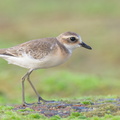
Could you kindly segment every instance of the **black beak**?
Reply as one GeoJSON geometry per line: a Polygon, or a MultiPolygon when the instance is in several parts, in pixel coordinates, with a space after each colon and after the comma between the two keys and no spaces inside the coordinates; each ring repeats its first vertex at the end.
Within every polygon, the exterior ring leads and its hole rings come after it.
{"type": "Polygon", "coordinates": [[[91,50],[92,48],[83,42],[79,44],[83,47],[91,50]]]}

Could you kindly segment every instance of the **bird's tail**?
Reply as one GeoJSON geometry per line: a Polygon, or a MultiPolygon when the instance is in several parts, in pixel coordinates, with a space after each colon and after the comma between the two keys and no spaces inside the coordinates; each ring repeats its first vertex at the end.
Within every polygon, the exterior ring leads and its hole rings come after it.
{"type": "Polygon", "coordinates": [[[5,53],[6,49],[0,49],[0,57],[2,57],[5,53]]]}

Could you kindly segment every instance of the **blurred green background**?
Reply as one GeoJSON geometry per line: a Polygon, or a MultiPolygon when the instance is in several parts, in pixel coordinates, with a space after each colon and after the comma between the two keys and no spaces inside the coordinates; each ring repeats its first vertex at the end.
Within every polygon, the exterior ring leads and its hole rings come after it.
{"type": "MultiPolygon", "coordinates": [[[[108,0],[63,0],[34,0],[36,1],[28,0],[5,0],[0,2],[0,48],[8,48],[29,40],[46,37],[55,37],[64,32],[68,31],[72,31],[77,33],[81,35],[83,41],[92,47],[93,49],[92,51],[82,48],[80,48],[74,51],[72,57],[64,64],[60,66],[53,68],[44,70],[40,70],[34,71],[31,77],[33,82],[40,94],[46,98],[58,98],[79,97],[84,96],[107,95],[120,95],[120,58],[120,1],[116,0],[112,1],[108,0]]],[[[12,65],[8,65],[5,60],[0,59],[0,99],[5,101],[16,100],[21,100],[21,78],[27,71],[26,69],[16,66],[12,65]]],[[[31,98],[37,98],[26,81],[26,95],[31,98]]]]}

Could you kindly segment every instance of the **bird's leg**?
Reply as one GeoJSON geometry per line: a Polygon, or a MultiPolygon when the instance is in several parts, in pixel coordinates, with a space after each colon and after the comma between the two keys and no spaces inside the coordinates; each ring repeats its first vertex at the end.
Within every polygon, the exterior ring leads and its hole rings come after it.
{"type": "Polygon", "coordinates": [[[28,74],[27,79],[29,83],[34,91],[38,98],[38,104],[41,102],[39,101],[48,102],[42,98],[37,91],[32,83],[30,79],[30,74],[31,74],[33,70],[29,71],[28,74]]]}
{"type": "Polygon", "coordinates": [[[44,100],[36,90],[30,79],[30,74],[31,74],[33,70],[31,70],[28,72],[27,79],[31,86],[38,98],[38,104],[40,104],[40,101],[47,102],[52,102],[54,101],[50,101],[44,100]]]}
{"type": "Polygon", "coordinates": [[[54,102],[52,101],[48,101],[43,99],[36,90],[34,86],[30,80],[30,74],[31,74],[33,70],[28,71],[23,77],[22,80],[22,99],[23,105],[32,105],[27,103],[26,104],[25,97],[25,90],[24,83],[26,78],[34,91],[38,98],[38,104],[40,104],[40,101],[47,102],[54,102]]]}
{"type": "Polygon", "coordinates": [[[28,104],[25,102],[25,89],[24,84],[25,80],[28,75],[28,73],[26,73],[22,78],[22,99],[23,105],[24,105],[28,104]]]}
{"type": "Polygon", "coordinates": [[[27,77],[27,80],[29,75],[32,71],[32,70],[28,71],[22,78],[22,98],[23,106],[28,105],[32,105],[28,103],[26,103],[25,98],[25,88],[24,83],[27,77]]]}

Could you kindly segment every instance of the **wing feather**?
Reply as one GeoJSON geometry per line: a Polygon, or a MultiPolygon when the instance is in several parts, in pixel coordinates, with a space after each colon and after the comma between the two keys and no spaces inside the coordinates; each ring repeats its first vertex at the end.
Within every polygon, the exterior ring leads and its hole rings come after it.
{"type": "MultiPolygon", "coordinates": [[[[39,59],[43,58],[52,52],[51,51],[51,49],[57,49],[56,48],[57,41],[56,38],[44,38],[42,39],[32,40],[18,45],[7,49],[0,49],[0,54],[5,55],[11,56],[18,57],[22,56],[23,54],[27,54],[36,59],[36,58],[39,59]]],[[[52,50],[53,51],[55,50],[52,50]]]]}

